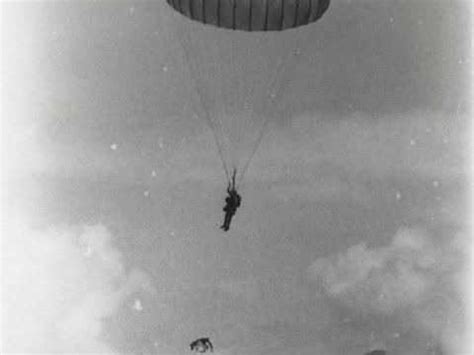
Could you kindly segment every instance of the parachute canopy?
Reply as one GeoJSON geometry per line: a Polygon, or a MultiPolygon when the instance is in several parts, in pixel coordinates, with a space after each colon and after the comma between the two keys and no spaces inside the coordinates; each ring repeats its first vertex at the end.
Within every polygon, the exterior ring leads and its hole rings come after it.
{"type": "Polygon", "coordinates": [[[176,11],[191,19],[202,23],[235,30],[254,31],[279,31],[309,24],[318,20],[328,8],[330,0],[166,0],[176,11]]]}

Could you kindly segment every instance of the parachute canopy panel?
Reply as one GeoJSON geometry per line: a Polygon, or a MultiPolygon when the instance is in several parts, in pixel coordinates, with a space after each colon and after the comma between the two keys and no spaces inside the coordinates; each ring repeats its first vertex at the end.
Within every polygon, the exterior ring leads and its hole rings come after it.
{"type": "Polygon", "coordinates": [[[198,22],[224,28],[247,31],[279,31],[309,24],[318,20],[325,12],[329,6],[330,0],[167,0],[168,3],[177,11],[189,18],[198,22]]]}

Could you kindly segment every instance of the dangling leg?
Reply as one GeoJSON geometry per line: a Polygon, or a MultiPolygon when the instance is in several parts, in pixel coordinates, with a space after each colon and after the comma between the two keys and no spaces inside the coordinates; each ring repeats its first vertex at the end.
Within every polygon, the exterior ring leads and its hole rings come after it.
{"type": "Polygon", "coordinates": [[[227,210],[225,216],[224,224],[220,227],[225,231],[227,231],[229,230],[232,217],[232,215],[231,211],[227,210]]]}

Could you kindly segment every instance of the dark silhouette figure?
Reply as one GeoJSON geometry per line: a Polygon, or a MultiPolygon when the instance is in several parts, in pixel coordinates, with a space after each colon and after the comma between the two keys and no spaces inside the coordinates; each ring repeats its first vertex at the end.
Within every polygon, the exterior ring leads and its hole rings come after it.
{"type": "Polygon", "coordinates": [[[223,225],[220,227],[225,231],[229,231],[231,221],[241,203],[241,196],[237,192],[235,186],[235,179],[236,173],[235,169],[232,178],[232,182],[229,182],[227,189],[228,195],[225,200],[226,204],[223,210],[225,213],[225,217],[223,225]]]}
{"type": "Polygon", "coordinates": [[[213,352],[213,346],[209,338],[199,338],[191,343],[190,346],[191,351],[194,351],[200,353],[204,353],[208,351],[213,352]]]}

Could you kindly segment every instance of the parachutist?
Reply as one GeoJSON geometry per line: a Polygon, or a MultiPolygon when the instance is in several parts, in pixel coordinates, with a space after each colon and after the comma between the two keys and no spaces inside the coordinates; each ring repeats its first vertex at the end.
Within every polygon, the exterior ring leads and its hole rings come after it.
{"type": "Polygon", "coordinates": [[[191,351],[200,352],[198,353],[203,353],[208,351],[213,352],[213,346],[209,339],[210,338],[199,338],[191,343],[190,346],[191,351]]]}
{"type": "Polygon", "coordinates": [[[223,210],[225,213],[225,217],[223,225],[220,227],[225,231],[229,231],[231,221],[241,203],[241,197],[236,190],[235,185],[235,179],[236,173],[235,169],[232,178],[232,182],[229,182],[227,189],[228,196],[225,198],[226,204],[223,210]]]}
{"type": "MultiPolygon", "coordinates": [[[[292,78],[285,74],[294,65],[295,57],[301,57],[306,47],[303,39],[311,37],[305,35],[303,29],[301,35],[291,36],[295,43],[286,43],[288,37],[276,32],[295,31],[300,27],[308,26],[318,21],[328,9],[331,0],[306,0],[304,6],[302,0],[271,1],[265,0],[243,1],[232,0],[233,6],[229,6],[229,0],[187,0],[184,7],[181,0],[166,0],[169,6],[177,12],[196,23],[189,27],[177,19],[176,24],[176,36],[181,44],[200,109],[194,116],[203,118],[213,132],[217,150],[229,182],[227,189],[228,196],[225,200],[225,218],[221,228],[225,231],[229,230],[232,219],[241,203],[241,196],[237,193],[235,181],[235,168],[232,180],[228,167],[239,168],[239,183],[242,179],[265,134],[270,119],[279,119],[280,111],[274,109],[285,85],[292,78]],[[262,41],[262,32],[275,32],[272,36],[262,41]],[[274,55],[274,50],[281,50],[283,55],[274,55]],[[294,52],[285,53],[289,48],[295,48],[294,52]],[[225,36],[217,35],[225,29],[225,36]],[[212,26],[221,29],[213,32],[212,26]]],[[[169,67],[164,66],[162,71],[170,71],[169,67]]]]}

